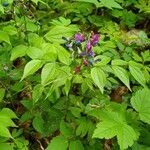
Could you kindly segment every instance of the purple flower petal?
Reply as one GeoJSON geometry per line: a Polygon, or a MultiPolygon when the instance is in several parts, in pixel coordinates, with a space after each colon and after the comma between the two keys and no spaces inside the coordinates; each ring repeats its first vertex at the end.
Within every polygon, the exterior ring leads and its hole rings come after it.
{"type": "Polygon", "coordinates": [[[95,56],[95,54],[92,49],[90,52],[89,50],[89,55],[91,56],[95,56]]]}
{"type": "Polygon", "coordinates": [[[89,52],[92,48],[92,46],[90,41],[88,41],[86,45],[86,48],[89,52]]]}
{"type": "Polygon", "coordinates": [[[80,43],[84,41],[85,39],[83,34],[81,35],[80,33],[76,33],[78,34],[75,34],[75,41],[78,43],[80,43]]]}
{"type": "Polygon", "coordinates": [[[91,42],[92,46],[96,46],[96,45],[99,41],[100,37],[99,34],[96,34],[92,33],[91,38],[91,42]]]}
{"type": "Polygon", "coordinates": [[[87,55],[86,51],[81,52],[79,55],[82,56],[86,56],[87,55]]]}
{"type": "Polygon", "coordinates": [[[86,67],[88,65],[88,61],[85,59],[84,58],[83,63],[86,67]]]}

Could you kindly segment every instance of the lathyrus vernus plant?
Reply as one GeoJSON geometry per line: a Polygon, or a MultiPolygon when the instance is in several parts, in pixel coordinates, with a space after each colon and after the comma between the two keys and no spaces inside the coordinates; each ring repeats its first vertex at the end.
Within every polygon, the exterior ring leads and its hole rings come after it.
{"type": "MultiPolygon", "coordinates": [[[[139,103],[134,105],[134,95],[131,101],[132,101],[130,106],[129,100],[132,95],[128,92],[133,90],[130,86],[130,76],[132,76],[133,85],[135,80],[144,87],[144,89],[135,93],[136,96],[139,92],[139,99],[141,99],[144,94],[148,93],[147,84],[145,78],[142,74],[143,69],[135,67],[141,64],[133,61],[127,62],[124,60],[118,59],[110,60],[113,58],[103,55],[96,55],[94,51],[95,46],[99,44],[100,35],[93,32],[89,34],[76,33],[72,38],[64,37],[63,36],[64,42],[59,45],[55,43],[52,44],[44,42],[41,47],[42,51],[38,50],[42,54],[34,55],[38,52],[31,48],[27,50],[27,55],[33,59],[26,64],[22,80],[28,76],[34,73],[41,68],[41,83],[39,83],[33,88],[32,99],[33,103],[32,105],[33,111],[38,112],[40,107],[40,112],[35,115],[33,113],[33,127],[45,137],[51,135],[53,138],[47,149],[49,150],[54,149],[58,149],[58,143],[61,144],[61,150],[69,148],[71,150],[75,145],[80,149],[85,149],[92,148],[99,149],[98,143],[101,142],[101,146],[103,146],[103,140],[98,140],[94,138],[104,139],[111,139],[109,147],[119,145],[120,149],[125,149],[132,145],[138,140],[140,133],[139,126],[144,122],[150,120],[145,116],[144,120],[140,118],[139,103]],[[111,91],[113,86],[119,86],[120,82],[114,82],[116,77],[127,87],[124,93],[118,96],[120,104],[111,101],[111,91]],[[122,96],[128,93],[128,97],[122,101],[122,96]],[[137,74],[141,74],[141,79],[137,78],[137,74]],[[134,112],[135,108],[139,113],[134,112]],[[54,134],[57,130],[57,136],[54,134]],[[51,58],[51,55],[56,57],[51,58]],[[42,110],[44,106],[45,110],[42,110]],[[136,109],[136,105],[138,105],[136,109]]],[[[149,101],[146,95],[145,100],[149,101]]]]}
{"type": "Polygon", "coordinates": [[[74,150],[120,150],[118,149],[146,150],[150,148],[149,140],[150,136],[149,100],[150,76],[149,26],[149,6],[147,0],[130,1],[120,0],[80,0],[76,1],[66,0],[7,0],[0,0],[0,7],[0,91],[0,126],[0,150],[11,149],[23,149],[74,150]],[[9,111],[6,107],[11,109],[17,115],[18,119],[9,111]],[[84,31],[84,33],[80,33],[80,29],[84,31]]]}

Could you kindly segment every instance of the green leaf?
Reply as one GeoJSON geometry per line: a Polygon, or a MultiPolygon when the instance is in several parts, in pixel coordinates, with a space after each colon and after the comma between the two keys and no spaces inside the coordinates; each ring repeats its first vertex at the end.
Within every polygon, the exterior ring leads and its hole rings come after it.
{"type": "Polygon", "coordinates": [[[45,64],[45,65],[42,70],[41,77],[41,83],[42,85],[46,85],[50,80],[54,78],[56,67],[55,63],[49,63],[45,64]]]}
{"type": "Polygon", "coordinates": [[[150,50],[147,50],[141,53],[141,54],[144,61],[144,62],[149,61],[150,61],[150,50]]]}
{"type": "Polygon", "coordinates": [[[40,0],[30,0],[33,2],[37,5],[40,0]]]}
{"type": "Polygon", "coordinates": [[[96,7],[106,7],[110,9],[115,8],[122,9],[122,8],[119,3],[115,2],[115,0],[100,0],[100,2],[97,1],[99,0],[76,0],[82,2],[86,2],[90,3],[95,4],[96,7]]]}
{"type": "Polygon", "coordinates": [[[98,138],[102,139],[104,138],[109,139],[115,137],[113,136],[117,136],[118,143],[120,147],[121,150],[128,148],[128,146],[132,146],[135,140],[137,140],[138,136],[134,129],[130,126],[127,124],[126,119],[124,113],[119,112],[121,111],[116,112],[103,110],[103,111],[100,112],[100,116],[102,120],[102,122],[98,123],[93,135],[94,138],[98,138]]]}
{"type": "Polygon", "coordinates": [[[4,88],[0,88],[0,103],[2,101],[5,95],[5,89],[4,88]]]}
{"type": "Polygon", "coordinates": [[[144,145],[143,143],[142,144],[139,144],[137,142],[132,146],[132,150],[150,150],[150,146],[147,145],[144,145]],[[143,144],[143,145],[142,145],[143,144]]]}
{"type": "Polygon", "coordinates": [[[32,115],[30,111],[27,111],[21,116],[20,120],[21,122],[30,121],[28,120],[32,119],[33,116],[32,115]]]}
{"type": "Polygon", "coordinates": [[[120,127],[118,127],[118,131],[117,135],[118,143],[119,144],[121,149],[125,149],[129,146],[132,146],[135,140],[136,142],[137,138],[137,135],[133,128],[131,126],[127,125],[123,125],[120,127]]]}
{"type": "Polygon", "coordinates": [[[75,0],[81,2],[86,2],[94,4],[97,6],[99,4],[97,0],[75,0]]]}
{"type": "Polygon", "coordinates": [[[0,31],[0,41],[3,41],[9,44],[11,44],[10,41],[9,36],[6,32],[2,31],[0,31]]]}
{"type": "Polygon", "coordinates": [[[27,99],[28,100],[22,100],[21,103],[26,109],[31,110],[33,107],[33,102],[31,100],[27,99]]]}
{"type": "Polygon", "coordinates": [[[60,26],[55,26],[51,28],[49,32],[45,35],[45,38],[51,42],[64,43],[64,39],[63,41],[62,37],[70,37],[76,33],[78,31],[79,31],[78,27],[76,25],[62,26],[58,25],[60,26]]]}
{"type": "Polygon", "coordinates": [[[13,145],[12,143],[12,145],[8,143],[0,143],[0,149],[3,150],[14,150],[13,145]]]}
{"type": "Polygon", "coordinates": [[[42,61],[40,60],[31,60],[31,61],[27,63],[24,69],[24,71],[23,75],[21,79],[22,80],[28,76],[34,73],[39,69],[42,67],[42,61]]]}
{"type": "Polygon", "coordinates": [[[63,119],[60,124],[60,130],[61,134],[67,138],[69,138],[73,136],[73,130],[68,122],[67,124],[63,119]]]}
{"type": "Polygon", "coordinates": [[[91,139],[91,137],[93,133],[94,128],[95,130],[95,126],[93,126],[93,124],[90,120],[85,118],[86,117],[80,117],[77,121],[78,127],[76,129],[76,136],[78,136],[83,137],[87,135],[89,139],[90,137],[91,139]]]}
{"type": "Polygon", "coordinates": [[[102,72],[104,71],[99,68],[95,67],[91,69],[91,76],[94,82],[99,88],[102,93],[104,92],[104,87],[106,84],[106,80],[107,82],[106,77],[106,76],[104,72],[102,72]]]}
{"type": "Polygon", "coordinates": [[[145,0],[139,0],[137,4],[136,2],[135,8],[136,7],[141,10],[139,11],[142,12],[149,14],[150,12],[150,5],[149,1],[145,0]]]}
{"type": "Polygon", "coordinates": [[[13,35],[17,34],[17,30],[16,27],[15,27],[11,25],[7,25],[9,26],[5,26],[3,29],[3,31],[8,33],[9,35],[13,35]]]}
{"type": "MultiPolygon", "coordinates": [[[[41,45],[42,47],[45,43],[42,37],[41,37],[37,34],[33,33],[29,33],[28,36],[29,45],[33,47],[40,48],[41,48],[41,45]]],[[[48,43],[47,42],[47,44],[48,44],[48,43]]]]}
{"type": "Polygon", "coordinates": [[[27,31],[36,32],[38,31],[38,25],[37,25],[29,19],[26,18],[27,22],[26,20],[26,27],[27,31]]]}
{"type": "Polygon", "coordinates": [[[127,71],[123,68],[118,66],[112,66],[113,70],[114,70],[114,74],[127,86],[130,91],[131,91],[130,86],[129,75],[127,71]]]}
{"type": "Polygon", "coordinates": [[[115,8],[122,9],[122,8],[119,3],[115,2],[115,0],[101,0],[101,3],[97,6],[101,6],[99,7],[103,6],[106,7],[110,9],[115,8]]]}
{"type": "Polygon", "coordinates": [[[38,84],[34,87],[32,95],[33,103],[34,104],[39,100],[42,95],[44,89],[42,85],[40,84],[38,84]]]}
{"type": "Polygon", "coordinates": [[[1,4],[0,6],[0,13],[1,11],[4,15],[4,8],[1,4]]]}
{"type": "Polygon", "coordinates": [[[81,116],[80,112],[81,114],[81,109],[77,107],[70,107],[69,109],[73,115],[77,118],[80,118],[81,116]]]}
{"type": "Polygon", "coordinates": [[[72,83],[76,83],[79,84],[83,82],[83,77],[80,75],[77,75],[73,76],[73,78],[72,83]]]}
{"type": "Polygon", "coordinates": [[[131,28],[132,27],[134,27],[137,20],[137,15],[131,11],[127,11],[125,8],[122,12],[122,14],[121,18],[123,23],[131,28]]]}
{"type": "Polygon", "coordinates": [[[150,80],[150,74],[147,67],[144,67],[143,73],[146,81],[148,84],[150,80]]]}
{"type": "Polygon", "coordinates": [[[117,130],[117,125],[112,122],[111,123],[107,122],[101,122],[103,123],[99,123],[97,126],[97,127],[94,132],[93,136],[94,138],[98,138],[103,139],[104,138],[109,139],[115,136],[116,136],[117,130]],[[116,127],[116,131],[115,129],[116,127]]]}
{"type": "Polygon", "coordinates": [[[28,47],[24,45],[19,45],[17,46],[12,49],[11,56],[10,60],[12,61],[19,57],[25,56],[26,55],[26,51],[28,47]]]}
{"type": "Polygon", "coordinates": [[[57,47],[56,49],[55,44],[45,43],[43,44],[42,45],[42,50],[44,51],[44,55],[42,56],[42,60],[43,59],[49,62],[55,62],[57,58],[57,47]]]}
{"type": "Polygon", "coordinates": [[[63,26],[67,26],[71,24],[71,20],[69,19],[67,19],[63,17],[59,17],[59,18],[55,20],[55,19],[50,23],[54,25],[58,25],[62,26],[63,24],[63,26]]]}
{"type": "Polygon", "coordinates": [[[141,90],[139,90],[137,91],[133,97],[132,95],[131,102],[131,103],[133,107],[139,114],[140,120],[141,120],[146,123],[150,124],[150,90],[145,88],[141,90]]]}
{"type": "Polygon", "coordinates": [[[47,3],[46,3],[42,0],[30,0],[33,2],[37,5],[38,3],[39,2],[47,6],[48,6],[47,3]]]}
{"type": "Polygon", "coordinates": [[[70,79],[67,79],[65,85],[64,89],[67,96],[68,96],[71,86],[71,82],[70,79]]]}
{"type": "Polygon", "coordinates": [[[54,137],[51,142],[48,146],[49,147],[45,150],[67,150],[68,144],[68,143],[67,139],[62,136],[56,136],[58,137],[54,137]]]}
{"type": "Polygon", "coordinates": [[[70,53],[65,49],[61,46],[60,45],[56,45],[57,49],[58,57],[59,61],[67,65],[69,65],[71,61],[70,57],[70,53]]]}
{"type": "Polygon", "coordinates": [[[1,125],[7,127],[16,127],[16,126],[9,116],[4,115],[4,116],[0,114],[0,117],[1,125]]]}
{"type": "Polygon", "coordinates": [[[75,141],[71,141],[69,146],[69,150],[84,150],[84,148],[81,142],[82,141],[77,140],[75,141]]]}
{"type": "Polygon", "coordinates": [[[42,58],[42,57],[44,54],[42,50],[38,48],[34,47],[32,47],[30,46],[27,50],[27,55],[32,59],[38,59],[42,58]]]}
{"type": "Polygon", "coordinates": [[[136,60],[138,62],[142,62],[143,61],[141,57],[135,52],[132,52],[132,55],[134,56],[132,56],[134,60],[136,60]]]}
{"type": "Polygon", "coordinates": [[[145,87],[146,85],[146,80],[144,76],[144,74],[140,68],[139,67],[137,63],[130,61],[129,64],[129,69],[131,74],[135,79],[137,81],[143,86],[145,87]]]}
{"type": "Polygon", "coordinates": [[[2,125],[0,123],[0,136],[5,137],[11,138],[12,137],[8,129],[2,125]]]}
{"type": "Polygon", "coordinates": [[[40,114],[38,114],[33,120],[32,124],[33,126],[38,132],[43,133],[44,129],[44,128],[43,124],[44,126],[44,121],[40,114]]]}
{"type": "Polygon", "coordinates": [[[10,109],[8,108],[3,108],[0,113],[0,115],[6,116],[12,118],[17,118],[16,114],[10,109]]]}
{"type": "Polygon", "coordinates": [[[129,64],[125,61],[120,59],[115,59],[113,60],[112,60],[111,64],[113,65],[124,66],[129,64]]]}
{"type": "Polygon", "coordinates": [[[3,108],[0,112],[0,136],[5,137],[11,138],[12,137],[8,129],[8,127],[16,127],[16,126],[12,120],[10,119],[13,118],[17,118],[14,112],[11,110],[7,108],[3,108]]]}
{"type": "Polygon", "coordinates": [[[101,57],[96,57],[101,59],[102,60],[98,62],[94,65],[97,66],[104,66],[108,64],[110,62],[111,58],[109,57],[105,57],[107,56],[100,58],[101,57]]]}

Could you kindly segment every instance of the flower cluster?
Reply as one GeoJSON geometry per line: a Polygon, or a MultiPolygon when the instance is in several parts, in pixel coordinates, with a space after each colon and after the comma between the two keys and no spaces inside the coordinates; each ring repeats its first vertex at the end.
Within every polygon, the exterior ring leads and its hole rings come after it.
{"type": "Polygon", "coordinates": [[[76,33],[74,37],[76,42],[78,44],[82,43],[85,39],[84,35],[79,33],[77,33],[77,35],[76,33]]]}
{"type": "Polygon", "coordinates": [[[69,39],[65,38],[62,38],[66,40],[65,47],[66,45],[67,49],[71,50],[73,52],[74,56],[82,57],[83,59],[83,64],[86,65],[90,64],[92,65],[94,60],[95,52],[94,54],[93,47],[94,47],[98,44],[100,37],[100,35],[98,34],[93,33],[95,32],[91,32],[90,35],[80,34],[82,33],[76,33],[73,37],[69,39]]]}
{"type": "MultiPolygon", "coordinates": [[[[99,41],[100,37],[99,34],[94,34],[94,32],[91,32],[90,38],[87,38],[86,45],[86,46],[83,52],[80,53],[81,56],[89,55],[94,57],[95,55],[92,49],[92,48],[96,46],[99,41]]],[[[84,37],[85,36],[79,33],[78,33],[76,34],[75,35],[75,41],[78,43],[83,43],[81,42],[85,41],[86,38],[84,37]]]]}

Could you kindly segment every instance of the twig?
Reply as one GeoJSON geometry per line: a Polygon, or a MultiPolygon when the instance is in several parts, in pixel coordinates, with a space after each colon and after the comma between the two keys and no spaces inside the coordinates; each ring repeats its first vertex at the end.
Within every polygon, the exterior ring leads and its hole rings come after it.
{"type": "Polygon", "coordinates": [[[39,143],[41,150],[45,150],[40,141],[37,139],[38,144],[39,143]]]}

